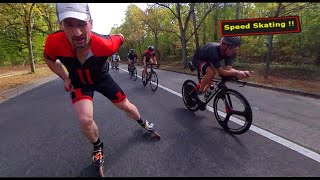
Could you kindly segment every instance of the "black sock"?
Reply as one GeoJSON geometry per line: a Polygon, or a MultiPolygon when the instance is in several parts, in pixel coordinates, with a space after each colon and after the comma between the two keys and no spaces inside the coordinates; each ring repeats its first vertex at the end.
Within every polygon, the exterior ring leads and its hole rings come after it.
{"type": "Polygon", "coordinates": [[[99,137],[98,140],[95,142],[91,144],[93,144],[95,149],[100,147],[103,148],[103,143],[100,139],[99,137]]]}
{"type": "Polygon", "coordinates": [[[139,120],[136,121],[141,125],[145,124],[144,123],[144,122],[141,117],[139,120]]]}

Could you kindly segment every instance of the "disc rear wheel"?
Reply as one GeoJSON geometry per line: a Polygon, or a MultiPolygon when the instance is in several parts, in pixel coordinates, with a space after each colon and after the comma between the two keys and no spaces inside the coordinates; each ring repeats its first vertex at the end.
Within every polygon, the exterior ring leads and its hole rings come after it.
{"type": "Polygon", "coordinates": [[[196,86],[197,86],[195,82],[191,80],[186,80],[183,85],[182,88],[182,98],[184,103],[189,110],[193,112],[197,111],[200,108],[198,103],[197,102],[197,90],[196,86]]]}

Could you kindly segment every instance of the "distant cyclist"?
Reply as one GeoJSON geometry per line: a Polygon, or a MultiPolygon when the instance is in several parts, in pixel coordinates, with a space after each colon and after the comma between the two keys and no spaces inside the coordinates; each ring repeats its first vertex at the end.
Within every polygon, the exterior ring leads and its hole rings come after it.
{"type": "Polygon", "coordinates": [[[211,42],[204,45],[199,49],[195,53],[192,60],[192,64],[201,72],[203,76],[198,93],[198,99],[205,103],[205,93],[212,83],[211,79],[212,80],[217,72],[219,75],[226,76],[234,76],[240,79],[250,77],[251,73],[248,71],[243,71],[237,70],[232,67],[232,64],[236,56],[237,51],[240,47],[241,43],[240,37],[236,36],[221,37],[220,43],[211,42]],[[225,60],[225,66],[223,67],[219,61],[225,60]]]}
{"type": "Polygon", "coordinates": [[[128,70],[129,72],[129,68],[134,65],[135,62],[137,61],[138,57],[134,49],[130,49],[130,50],[127,56],[128,62],[128,70]]]}
{"type": "Polygon", "coordinates": [[[117,63],[119,63],[119,61],[121,61],[120,57],[118,53],[116,53],[112,55],[111,64],[112,66],[112,70],[114,68],[117,63]]]}
{"type": "Polygon", "coordinates": [[[155,48],[151,45],[149,46],[148,46],[147,50],[144,51],[143,58],[143,62],[144,68],[143,73],[146,73],[147,71],[147,65],[150,63],[158,64],[157,61],[155,53],[155,48]]]}

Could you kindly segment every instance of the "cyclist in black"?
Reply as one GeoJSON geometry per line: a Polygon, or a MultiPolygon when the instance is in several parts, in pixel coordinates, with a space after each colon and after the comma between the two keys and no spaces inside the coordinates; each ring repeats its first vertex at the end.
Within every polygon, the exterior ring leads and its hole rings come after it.
{"type": "Polygon", "coordinates": [[[92,21],[88,4],[86,3],[57,3],[56,7],[58,19],[60,24],[61,30],[47,36],[44,48],[44,59],[50,69],[62,79],[66,91],[70,92],[70,96],[72,101],[72,107],[75,111],[79,120],[79,126],[82,132],[85,136],[93,145],[92,161],[94,165],[100,166],[104,162],[103,155],[103,142],[99,137],[98,128],[93,118],[93,96],[95,91],[99,92],[107,98],[118,108],[124,111],[127,115],[138,123],[144,128],[153,132],[154,128],[154,124],[141,118],[140,114],[136,106],[129,101],[125,93],[109,74],[106,66],[107,58],[115,53],[124,41],[123,34],[107,35],[102,35],[91,31],[92,27],[92,21]],[[68,71],[68,75],[65,71],[62,65],[63,64],[68,71]]]}
{"type": "Polygon", "coordinates": [[[192,64],[201,72],[203,76],[199,90],[198,95],[199,100],[205,103],[205,93],[211,85],[213,85],[211,80],[215,77],[216,71],[219,75],[226,76],[234,76],[240,79],[250,77],[251,73],[248,71],[243,71],[237,70],[232,67],[232,64],[236,56],[237,51],[240,47],[241,43],[240,37],[236,36],[228,36],[226,37],[222,37],[220,43],[213,42],[206,44],[196,51],[194,55],[192,60],[192,64]],[[219,61],[225,60],[225,66],[223,67],[219,61]]]}
{"type": "Polygon", "coordinates": [[[136,54],[134,49],[130,49],[130,50],[127,56],[128,62],[128,70],[129,72],[129,68],[136,62],[138,58],[137,54],[136,54]]]}

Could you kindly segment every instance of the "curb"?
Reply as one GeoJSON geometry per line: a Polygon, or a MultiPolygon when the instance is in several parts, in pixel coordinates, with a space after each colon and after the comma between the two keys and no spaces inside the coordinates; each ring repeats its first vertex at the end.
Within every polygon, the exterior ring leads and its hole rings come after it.
{"type": "MultiPolygon", "coordinates": [[[[271,86],[260,84],[249,82],[248,81],[246,85],[254,87],[257,87],[267,89],[275,90],[281,92],[283,92],[291,94],[304,96],[313,98],[320,99],[320,94],[306,92],[304,91],[295,90],[291,89],[287,89],[271,86]]],[[[197,75],[189,73],[174,71],[176,70],[171,70],[159,68],[159,69],[172,72],[180,73],[190,75],[197,76],[197,75]]]]}

